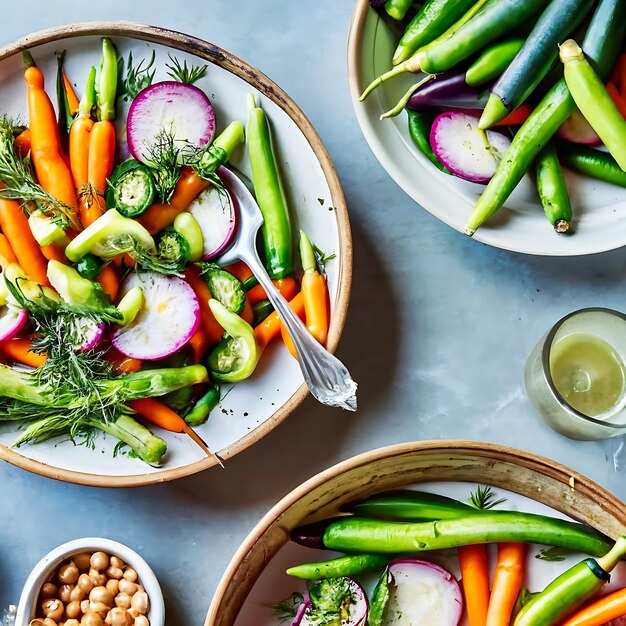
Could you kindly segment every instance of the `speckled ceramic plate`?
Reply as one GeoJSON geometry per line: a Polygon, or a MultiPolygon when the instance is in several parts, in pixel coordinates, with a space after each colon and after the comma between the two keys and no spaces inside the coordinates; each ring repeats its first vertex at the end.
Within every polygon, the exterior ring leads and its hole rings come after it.
{"type": "MultiPolygon", "coordinates": [[[[350,291],[352,252],[348,217],[342,191],[331,161],[318,135],[302,112],[286,93],[256,69],[214,45],[186,35],[146,25],[115,22],[71,25],[33,34],[0,50],[0,90],[2,94],[1,112],[27,119],[25,87],[22,76],[21,50],[28,48],[47,77],[48,90],[53,93],[56,67],[55,52],[66,49],[66,72],[79,91],[91,66],[100,63],[100,37],[106,34],[112,37],[120,54],[125,57],[132,51],[135,62],[156,53],[157,80],[166,78],[164,67],[170,53],[189,63],[207,62],[209,67],[205,77],[197,84],[208,94],[215,109],[218,131],[233,119],[246,120],[246,93],[253,92],[268,115],[295,228],[303,228],[323,251],[338,255],[327,267],[332,307],[332,316],[328,344],[330,351],[336,348],[344,324],[350,291]]],[[[96,439],[94,450],[60,439],[14,449],[9,447],[15,436],[15,425],[0,426],[0,457],[18,466],[43,475],[77,483],[104,486],[130,486],[160,482],[195,473],[215,464],[187,436],[158,431],[168,442],[168,451],[163,467],[151,468],[140,461],[123,455],[113,456],[114,439],[101,435],[96,439]]],[[[226,460],[258,440],[286,418],[304,398],[307,392],[298,364],[277,341],[268,350],[252,378],[229,389],[225,388],[221,405],[212,413],[208,422],[196,429],[203,439],[226,460]]],[[[233,157],[233,165],[246,174],[250,174],[244,151],[233,157]]]]}
{"type": "MultiPolygon", "coordinates": [[[[393,107],[403,93],[418,79],[412,74],[387,81],[361,104],[358,98],[365,87],[377,76],[391,68],[390,62],[397,40],[366,0],[357,0],[351,26],[348,49],[348,59],[350,90],[355,112],[365,138],[382,166],[403,190],[419,204],[439,219],[460,232],[464,232],[467,216],[485,187],[440,172],[414,146],[408,133],[406,113],[380,122],[380,115],[393,107]]],[[[626,190],[565,170],[574,213],[571,234],[557,235],[546,220],[533,181],[526,175],[501,210],[475,233],[474,239],[496,247],[528,254],[559,256],[574,256],[601,252],[626,245],[626,190]]]]}

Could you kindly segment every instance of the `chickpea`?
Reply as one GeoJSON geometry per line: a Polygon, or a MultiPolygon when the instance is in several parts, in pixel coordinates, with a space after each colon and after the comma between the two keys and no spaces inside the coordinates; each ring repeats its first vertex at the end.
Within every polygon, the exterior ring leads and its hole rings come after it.
{"type": "Polygon", "coordinates": [[[115,579],[109,579],[106,584],[105,586],[108,591],[114,596],[116,596],[119,590],[119,580],[115,579]]]}
{"type": "Polygon", "coordinates": [[[44,620],[39,618],[34,618],[29,624],[29,626],[45,626],[44,620]]]}
{"type": "Polygon", "coordinates": [[[80,605],[81,611],[83,614],[88,612],[89,610],[90,603],[88,599],[84,599],[86,600],[81,601],[80,605]]]}
{"type": "Polygon", "coordinates": [[[133,622],[132,616],[131,616],[122,608],[117,607],[110,610],[106,617],[105,623],[110,626],[132,626],[133,622]]]}
{"type": "MultiPolygon", "coordinates": [[[[72,591],[70,595],[70,601],[77,601],[79,602],[83,600],[87,594],[81,587],[77,584],[72,591]]],[[[92,581],[87,577],[90,583],[92,581]]]]}
{"type": "MultiPolygon", "coordinates": [[[[140,615],[134,619],[134,626],[149,626],[150,624],[149,620],[148,619],[145,615],[140,615]]],[[[66,621],[66,626],[67,626],[67,622],[66,621]]]]}
{"type": "Polygon", "coordinates": [[[123,575],[124,579],[131,582],[136,582],[138,577],[136,570],[130,567],[129,567],[124,571],[123,575]]]}
{"type": "Polygon", "coordinates": [[[108,612],[110,608],[108,605],[101,602],[95,602],[91,601],[89,607],[89,612],[94,612],[100,614],[104,618],[108,612]]]}
{"type": "Polygon", "coordinates": [[[95,612],[90,611],[85,613],[81,619],[80,624],[82,626],[104,626],[104,621],[100,614],[95,612]]]}
{"type": "Polygon", "coordinates": [[[69,619],[65,622],[65,626],[80,626],[80,623],[78,619],[69,619]]]}
{"type": "Polygon", "coordinates": [[[100,551],[95,553],[91,555],[90,563],[91,567],[99,571],[105,570],[109,565],[109,556],[104,552],[100,551]]]}
{"type": "Polygon", "coordinates": [[[72,619],[76,618],[80,616],[82,612],[81,613],[80,601],[72,601],[66,605],[65,611],[67,617],[72,619]]]}
{"type": "Polygon", "coordinates": [[[131,608],[140,613],[141,614],[146,614],[148,611],[148,594],[144,591],[138,591],[131,597],[131,608]]]}
{"type": "Polygon", "coordinates": [[[49,617],[46,617],[43,621],[44,626],[59,626],[55,620],[49,617]]]}
{"type": "Polygon", "coordinates": [[[58,589],[56,585],[52,583],[48,582],[43,584],[41,591],[41,599],[47,599],[56,597],[58,593],[58,589]]]}
{"type": "Polygon", "coordinates": [[[59,589],[59,597],[61,601],[65,604],[69,603],[71,601],[70,597],[72,592],[74,588],[74,584],[63,584],[59,589]]]}
{"type": "Polygon", "coordinates": [[[73,557],[73,560],[78,569],[82,572],[86,571],[90,568],[90,564],[91,554],[87,553],[81,553],[73,557]]]}
{"type": "Polygon", "coordinates": [[[70,561],[69,563],[61,566],[58,571],[58,579],[60,583],[67,584],[75,584],[79,577],[79,572],[77,567],[73,561],[70,561]]]}
{"type": "Polygon", "coordinates": [[[113,594],[104,586],[99,586],[93,588],[89,595],[89,600],[92,602],[97,602],[102,603],[110,607],[114,606],[113,605],[113,594]]]}
{"type": "Polygon", "coordinates": [[[62,617],[64,610],[64,606],[62,602],[58,599],[54,598],[49,598],[51,599],[44,600],[41,605],[42,610],[45,616],[50,618],[56,621],[62,617]]]}
{"type": "Polygon", "coordinates": [[[87,574],[84,573],[80,575],[77,583],[77,587],[81,589],[85,594],[88,594],[94,586],[91,577],[87,574]]]}
{"type": "Polygon", "coordinates": [[[113,567],[114,566],[110,566],[106,569],[105,573],[109,578],[110,579],[117,579],[117,580],[121,579],[123,575],[123,571],[119,568],[113,567]]]}
{"type": "Polygon", "coordinates": [[[133,618],[131,619],[136,620],[141,614],[137,611],[131,608],[126,612],[133,618]]]}
{"type": "Polygon", "coordinates": [[[107,578],[105,574],[101,574],[97,569],[91,568],[89,571],[89,576],[92,581],[94,586],[103,586],[106,584],[107,578]]]}
{"type": "Polygon", "coordinates": [[[132,597],[138,590],[138,584],[122,579],[119,583],[119,591],[127,594],[132,597]]]}
{"type": "Polygon", "coordinates": [[[125,610],[130,608],[130,604],[131,598],[127,593],[118,593],[115,598],[115,602],[116,606],[125,609],[125,610]]]}
{"type": "Polygon", "coordinates": [[[125,565],[124,561],[120,558],[116,556],[111,556],[110,559],[110,566],[118,568],[123,569],[125,565]]]}

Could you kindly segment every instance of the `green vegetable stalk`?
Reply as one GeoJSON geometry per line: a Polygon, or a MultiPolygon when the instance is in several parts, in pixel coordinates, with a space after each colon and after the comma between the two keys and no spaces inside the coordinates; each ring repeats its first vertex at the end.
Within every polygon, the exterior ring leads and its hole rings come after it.
{"type": "Polygon", "coordinates": [[[341,577],[353,577],[362,573],[387,567],[390,558],[386,555],[376,554],[363,554],[339,557],[328,561],[301,564],[287,569],[286,573],[291,576],[307,580],[317,580],[341,577]]]}
{"type": "Polygon", "coordinates": [[[98,119],[102,121],[113,121],[116,115],[115,106],[118,78],[117,74],[118,70],[118,64],[117,53],[114,44],[107,36],[102,39],[102,60],[98,85],[97,99],[98,105],[98,119]]]}

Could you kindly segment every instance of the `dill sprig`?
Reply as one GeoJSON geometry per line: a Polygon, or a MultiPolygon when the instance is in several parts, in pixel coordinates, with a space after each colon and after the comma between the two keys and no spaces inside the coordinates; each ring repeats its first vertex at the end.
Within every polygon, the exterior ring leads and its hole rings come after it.
{"type": "Polygon", "coordinates": [[[183,277],[183,268],[178,262],[162,258],[153,252],[145,249],[133,238],[129,235],[125,234],[108,240],[107,245],[111,250],[129,254],[141,268],[162,274],[183,277]]]}
{"type": "Polygon", "coordinates": [[[468,503],[478,509],[485,510],[491,509],[507,500],[503,498],[495,500],[495,497],[490,486],[478,486],[475,492],[471,492],[468,503]]]}
{"type": "Polygon", "coordinates": [[[126,72],[124,72],[124,60],[121,56],[118,62],[118,76],[117,97],[122,99],[127,102],[133,100],[140,91],[152,84],[157,69],[152,69],[155,62],[155,50],[153,50],[149,60],[143,59],[135,67],[133,64],[132,50],[129,54],[126,64],[126,72]]]}
{"type": "Polygon", "coordinates": [[[156,135],[153,143],[147,146],[147,164],[151,167],[160,201],[164,203],[169,202],[173,194],[176,185],[180,177],[180,171],[185,159],[186,144],[179,147],[172,130],[161,129],[156,135]]]}
{"type": "Polygon", "coordinates": [[[41,211],[52,216],[54,222],[62,228],[78,227],[75,215],[71,208],[55,198],[36,182],[31,163],[30,156],[21,158],[15,154],[14,146],[13,121],[6,115],[0,118],[0,179],[5,186],[0,191],[0,197],[8,199],[21,201],[23,209],[28,216],[31,212],[29,203],[35,203],[41,211]]]}
{"type": "Polygon", "coordinates": [[[304,600],[303,593],[295,592],[287,599],[279,602],[272,606],[272,611],[278,620],[282,622],[295,618],[298,607],[304,600]]]}
{"type": "Polygon", "coordinates": [[[179,82],[187,84],[192,84],[196,82],[205,75],[208,65],[197,66],[191,65],[189,68],[185,59],[182,66],[179,60],[168,53],[172,65],[165,63],[165,67],[169,70],[167,73],[171,78],[179,82]]]}

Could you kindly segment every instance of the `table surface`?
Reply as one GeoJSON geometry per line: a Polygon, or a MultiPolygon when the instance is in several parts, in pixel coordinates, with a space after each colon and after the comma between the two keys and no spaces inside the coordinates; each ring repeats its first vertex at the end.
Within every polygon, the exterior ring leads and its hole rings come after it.
{"type": "Polygon", "coordinates": [[[106,536],[122,541],[140,552],[153,567],[164,589],[169,626],[202,624],[214,590],[233,553],[256,522],[279,499],[304,480],[341,460],[376,447],[412,440],[446,438],[472,439],[513,445],[569,465],[625,499],[626,487],[613,468],[611,443],[576,443],[551,432],[535,415],[523,388],[523,362],[535,343],[554,322],[571,310],[589,306],[624,308],[624,276],[626,249],[595,256],[566,259],[529,257],[489,248],[448,228],[419,207],[395,185],[370,152],[354,117],[347,83],[346,44],[353,3],[349,0],[287,3],[276,0],[189,0],[177,5],[160,0],[99,0],[96,4],[77,0],[29,0],[27,9],[5,12],[0,24],[0,43],[4,44],[35,30],[75,21],[124,19],[155,24],[193,34],[219,45],[261,69],[289,93],[312,120],[334,161],[348,201],[354,238],[354,280],[348,321],[338,353],[360,384],[359,412],[354,415],[323,408],[309,398],[286,422],[252,448],[229,462],[225,470],[214,469],[176,482],[131,490],[90,488],[60,483],[0,463],[0,609],[17,600],[26,576],[39,557],[60,543],[81,536],[106,536]]]}

